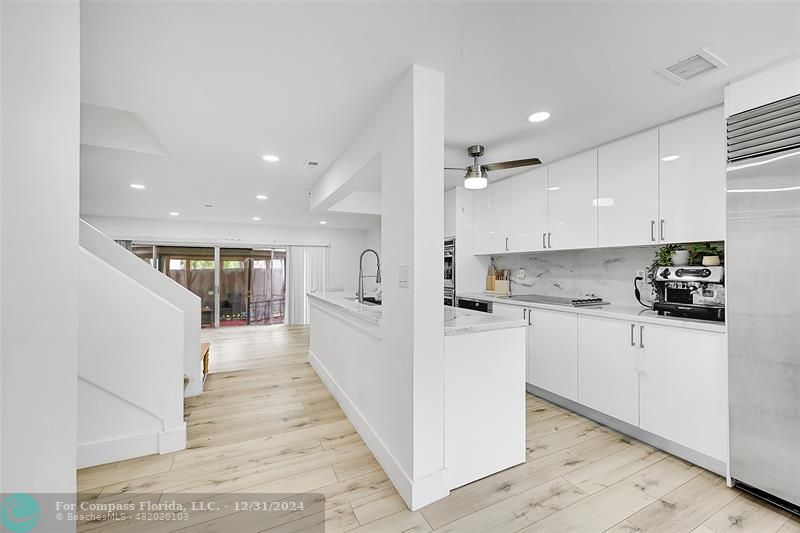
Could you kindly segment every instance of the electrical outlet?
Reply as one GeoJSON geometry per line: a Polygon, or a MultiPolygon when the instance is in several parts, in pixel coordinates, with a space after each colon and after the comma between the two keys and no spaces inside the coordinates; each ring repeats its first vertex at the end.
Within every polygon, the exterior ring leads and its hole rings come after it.
{"type": "Polygon", "coordinates": [[[645,277],[645,271],[644,269],[640,269],[635,271],[635,276],[644,279],[645,277]]]}
{"type": "Polygon", "coordinates": [[[516,274],[517,279],[522,280],[524,280],[526,277],[526,272],[524,268],[519,268],[517,271],[517,276],[516,274]]]}

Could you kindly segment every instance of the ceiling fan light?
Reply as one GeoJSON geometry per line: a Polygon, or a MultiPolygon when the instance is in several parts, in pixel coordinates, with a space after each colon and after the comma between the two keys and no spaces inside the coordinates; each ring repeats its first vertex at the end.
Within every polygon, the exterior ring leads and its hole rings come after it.
{"type": "Polygon", "coordinates": [[[464,180],[464,188],[472,190],[477,190],[486,188],[488,185],[488,181],[486,177],[480,176],[467,176],[464,180]]]}

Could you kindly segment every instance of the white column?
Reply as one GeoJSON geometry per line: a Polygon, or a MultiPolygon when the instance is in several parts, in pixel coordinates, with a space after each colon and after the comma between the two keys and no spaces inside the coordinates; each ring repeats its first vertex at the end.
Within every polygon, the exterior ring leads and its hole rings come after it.
{"type": "Polygon", "coordinates": [[[2,158],[0,177],[0,354],[2,361],[0,424],[2,490],[12,492],[74,492],[76,485],[77,286],[79,192],[79,105],[80,97],[79,2],[72,0],[45,2],[4,1],[0,4],[2,63],[2,158]]]}

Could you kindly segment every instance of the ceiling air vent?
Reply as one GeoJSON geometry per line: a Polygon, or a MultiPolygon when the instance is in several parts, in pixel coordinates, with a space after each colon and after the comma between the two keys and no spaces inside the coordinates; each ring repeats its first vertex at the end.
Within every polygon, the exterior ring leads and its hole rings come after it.
{"type": "Polygon", "coordinates": [[[702,49],[693,55],[676,63],[656,72],[669,80],[681,85],[699,76],[719,69],[728,65],[725,62],[706,49],[702,49]]]}
{"type": "Polygon", "coordinates": [[[320,162],[316,161],[308,160],[303,164],[304,168],[309,169],[314,169],[318,167],[320,162]]]}

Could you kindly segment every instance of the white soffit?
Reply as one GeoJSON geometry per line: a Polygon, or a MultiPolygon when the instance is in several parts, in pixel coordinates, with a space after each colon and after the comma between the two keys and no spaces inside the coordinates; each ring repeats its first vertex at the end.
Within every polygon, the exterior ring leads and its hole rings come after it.
{"type": "Polygon", "coordinates": [[[139,114],[123,110],[82,103],[81,108],[81,115],[80,140],[82,145],[160,155],[166,155],[166,151],[154,133],[147,127],[139,114]]]}

